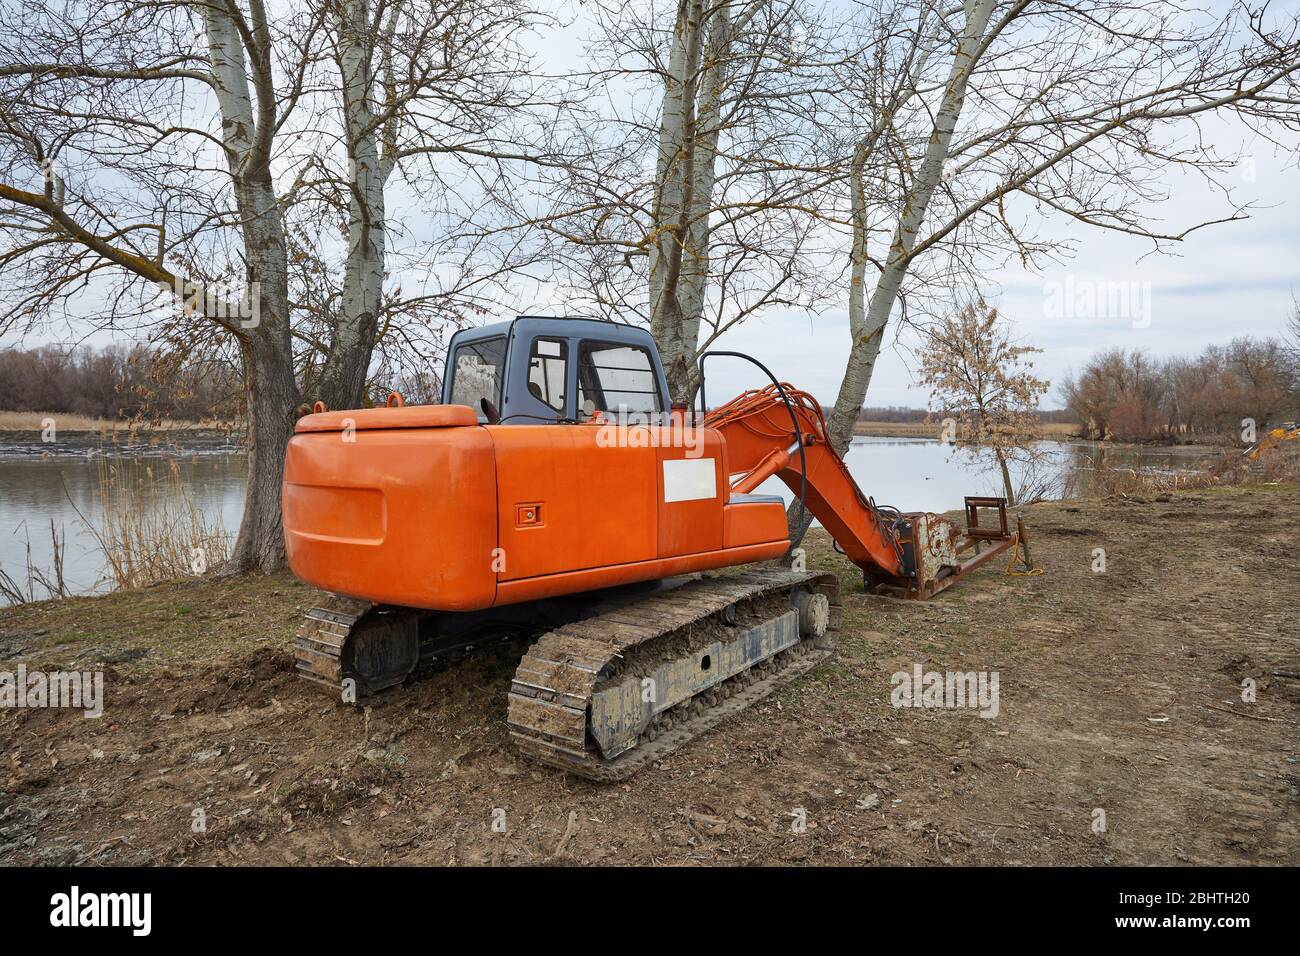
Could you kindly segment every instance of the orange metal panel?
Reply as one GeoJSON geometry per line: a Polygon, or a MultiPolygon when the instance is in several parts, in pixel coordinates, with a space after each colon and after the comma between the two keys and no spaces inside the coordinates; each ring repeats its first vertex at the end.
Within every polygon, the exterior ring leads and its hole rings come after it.
{"type": "Polygon", "coordinates": [[[784,539],[779,542],[706,552],[631,564],[602,567],[499,583],[496,605],[503,605],[637,582],[653,580],[676,575],[771,559],[781,556],[789,545],[784,539]]]}
{"type": "Polygon", "coordinates": [[[723,547],[723,506],[728,494],[725,445],[717,431],[702,429],[693,433],[691,446],[673,442],[668,429],[655,429],[665,439],[658,451],[657,483],[658,521],[658,556],[662,558],[717,550],[723,547]],[[706,495],[710,488],[700,480],[709,470],[712,478],[712,493],[706,495]]]}
{"type": "Polygon", "coordinates": [[[508,425],[485,427],[495,446],[500,538],[504,567],[499,567],[499,580],[506,581],[595,567],[647,560],[656,556],[655,453],[652,447],[634,447],[608,441],[611,431],[595,425],[508,425]],[[534,510],[533,520],[526,520],[529,508],[534,510]]]}
{"type": "Polygon", "coordinates": [[[477,417],[472,409],[459,405],[428,405],[344,410],[318,413],[305,416],[296,423],[295,430],[298,433],[354,429],[420,428],[468,426],[477,426],[477,417]]]}
{"type": "Polygon", "coordinates": [[[344,542],[357,545],[377,546],[383,544],[387,521],[384,493],[376,488],[362,488],[294,483],[286,486],[283,498],[283,518],[286,528],[291,528],[296,536],[323,542],[344,542]]]}
{"type": "Polygon", "coordinates": [[[471,427],[389,428],[302,431],[291,440],[286,461],[283,516],[290,565],[301,578],[328,590],[382,603],[443,610],[470,610],[777,557],[787,547],[782,507],[758,502],[726,506],[726,448],[718,432],[704,432],[701,446],[682,445],[667,429],[641,429],[635,438],[610,425],[475,426],[471,427]]]}
{"type": "Polygon", "coordinates": [[[758,543],[779,542],[788,546],[788,528],[783,504],[776,502],[750,502],[748,503],[728,504],[724,509],[724,547],[729,549],[758,543]]]}

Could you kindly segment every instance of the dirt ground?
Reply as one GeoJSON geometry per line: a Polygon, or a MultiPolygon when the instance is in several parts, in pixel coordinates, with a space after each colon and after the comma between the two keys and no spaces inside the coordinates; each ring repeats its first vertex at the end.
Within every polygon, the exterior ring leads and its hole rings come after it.
{"type": "Polygon", "coordinates": [[[926,604],[864,595],[855,570],[817,536],[809,565],[841,573],[846,615],[836,658],[622,785],[600,786],[530,765],[513,753],[505,724],[506,695],[515,659],[507,652],[479,654],[388,695],[365,711],[336,704],[293,676],[288,648],[299,615],[315,592],[287,577],[166,585],[139,592],[32,605],[0,612],[0,671],[105,668],[105,711],[99,720],[68,710],[0,710],[0,862],[33,864],[1205,864],[1300,863],[1300,486],[1199,490],[1164,501],[1086,500],[1025,508],[1040,577],[1009,576],[992,566],[926,604]],[[891,675],[918,665],[938,671],[998,671],[999,712],[891,707],[891,675]],[[1242,702],[1245,678],[1256,683],[1257,700],[1242,702]],[[1098,547],[1105,550],[1106,571],[1093,571],[1098,547]]]}

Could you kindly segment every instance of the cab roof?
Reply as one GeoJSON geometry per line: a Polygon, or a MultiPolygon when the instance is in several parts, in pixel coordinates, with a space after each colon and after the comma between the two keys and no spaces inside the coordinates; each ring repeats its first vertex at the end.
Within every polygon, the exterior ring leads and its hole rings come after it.
{"type": "Polygon", "coordinates": [[[507,337],[513,333],[567,337],[578,335],[598,336],[607,341],[626,342],[644,345],[653,340],[649,331],[643,327],[602,319],[583,317],[574,317],[519,315],[513,319],[459,331],[452,337],[455,343],[479,341],[496,337],[507,337]]]}

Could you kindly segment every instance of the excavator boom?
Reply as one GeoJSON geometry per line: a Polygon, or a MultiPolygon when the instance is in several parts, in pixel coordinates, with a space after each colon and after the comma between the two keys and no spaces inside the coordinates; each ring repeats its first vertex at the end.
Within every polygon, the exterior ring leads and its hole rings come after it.
{"type": "Polygon", "coordinates": [[[731,488],[748,490],[775,475],[797,496],[801,495],[810,514],[818,520],[845,553],[859,567],[897,577],[903,573],[903,560],[900,546],[875,504],[858,487],[842,457],[832,447],[821,406],[807,393],[787,384],[746,392],[705,415],[704,426],[721,432],[727,448],[730,469],[743,473],[731,488]],[[790,411],[798,424],[799,434],[795,434],[790,411]]]}
{"type": "Polygon", "coordinates": [[[797,496],[801,496],[809,513],[820,522],[846,556],[863,571],[866,584],[892,589],[907,597],[930,597],[1011,546],[1014,538],[1008,532],[1003,498],[967,497],[966,502],[967,525],[963,530],[940,516],[928,513],[904,513],[877,503],[860,489],[843,458],[833,449],[821,405],[810,395],[785,382],[748,391],[704,415],[704,426],[722,433],[732,473],[740,473],[730,486],[733,492],[752,490],[772,476],[779,478],[797,496]],[[995,510],[997,526],[979,526],[979,509],[995,510]]]}

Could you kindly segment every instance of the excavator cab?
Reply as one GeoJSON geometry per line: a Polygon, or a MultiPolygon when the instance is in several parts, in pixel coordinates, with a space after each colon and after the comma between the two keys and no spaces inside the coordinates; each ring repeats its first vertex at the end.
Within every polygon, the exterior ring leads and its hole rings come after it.
{"type": "Polygon", "coordinates": [[[660,424],[669,405],[665,378],[655,343],[647,329],[606,321],[520,316],[513,320],[455,333],[449,347],[442,397],[443,403],[473,408],[481,424],[584,423],[599,415],[643,424],[660,424]]]}

